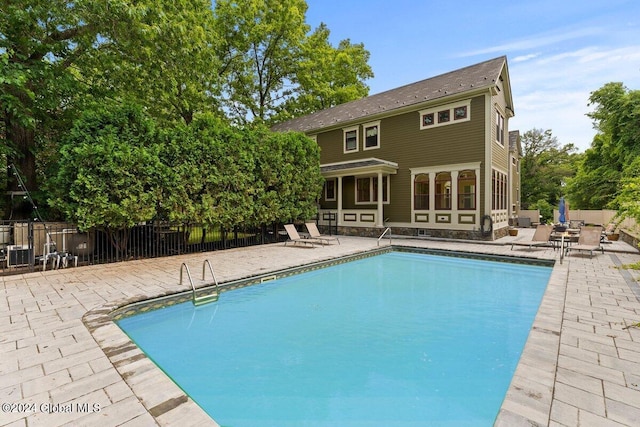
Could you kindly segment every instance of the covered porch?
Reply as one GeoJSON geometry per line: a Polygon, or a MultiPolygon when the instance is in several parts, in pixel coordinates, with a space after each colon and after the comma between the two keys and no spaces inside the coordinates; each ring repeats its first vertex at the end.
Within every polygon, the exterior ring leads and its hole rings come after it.
{"type": "Polygon", "coordinates": [[[397,173],[398,164],[390,161],[373,158],[321,165],[321,172],[326,181],[324,194],[319,211],[318,224],[326,226],[384,228],[384,205],[389,203],[390,195],[389,176],[397,173]]]}

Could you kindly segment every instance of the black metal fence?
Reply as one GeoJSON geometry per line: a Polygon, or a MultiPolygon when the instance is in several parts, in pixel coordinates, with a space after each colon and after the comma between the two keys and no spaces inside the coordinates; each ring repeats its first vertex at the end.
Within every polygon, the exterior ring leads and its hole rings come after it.
{"type": "Polygon", "coordinates": [[[230,230],[208,228],[194,224],[172,224],[165,222],[150,222],[138,225],[128,230],[99,230],[81,231],[72,224],[57,222],[19,221],[0,221],[0,274],[12,274],[63,267],[108,263],[129,260],[167,256],[250,246],[281,241],[287,238],[281,225],[275,224],[259,227],[240,227],[230,230]]]}

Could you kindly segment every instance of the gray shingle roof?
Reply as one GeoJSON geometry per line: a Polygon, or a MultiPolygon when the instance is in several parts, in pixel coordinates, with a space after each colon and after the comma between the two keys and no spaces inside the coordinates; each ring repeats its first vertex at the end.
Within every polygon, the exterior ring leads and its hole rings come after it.
{"type": "Polygon", "coordinates": [[[390,90],[343,104],[324,110],[277,124],[271,128],[275,131],[299,131],[306,132],[350,122],[370,116],[387,113],[391,113],[395,110],[470,91],[493,86],[499,77],[507,58],[502,56],[493,59],[390,90]]]}

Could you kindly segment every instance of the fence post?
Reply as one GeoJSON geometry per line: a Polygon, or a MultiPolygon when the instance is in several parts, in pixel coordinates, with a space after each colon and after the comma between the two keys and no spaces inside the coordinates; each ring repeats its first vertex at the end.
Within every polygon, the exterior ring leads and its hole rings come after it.
{"type": "Polygon", "coordinates": [[[35,259],[35,255],[34,232],[34,224],[32,220],[33,219],[29,219],[28,224],[28,233],[27,231],[28,236],[27,240],[28,240],[29,267],[29,271],[32,272],[34,271],[35,259]]]}

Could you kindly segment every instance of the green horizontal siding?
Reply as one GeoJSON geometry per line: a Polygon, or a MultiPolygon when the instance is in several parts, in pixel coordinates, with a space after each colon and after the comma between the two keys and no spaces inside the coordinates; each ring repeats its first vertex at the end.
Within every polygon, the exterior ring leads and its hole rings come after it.
{"type": "MultiPolygon", "coordinates": [[[[418,110],[404,114],[381,119],[380,128],[380,149],[362,151],[363,142],[362,127],[360,127],[359,144],[359,152],[343,154],[343,129],[333,130],[316,135],[321,151],[321,163],[325,164],[363,159],[373,157],[394,162],[400,165],[397,174],[390,177],[391,203],[384,206],[384,215],[394,222],[410,222],[411,194],[411,168],[426,167],[459,163],[478,162],[484,163],[485,131],[485,96],[478,96],[471,100],[471,120],[464,122],[422,130],[420,130],[420,119],[418,110]]],[[[354,179],[343,178],[344,209],[363,208],[365,205],[355,205],[354,188],[354,179]]]]}

